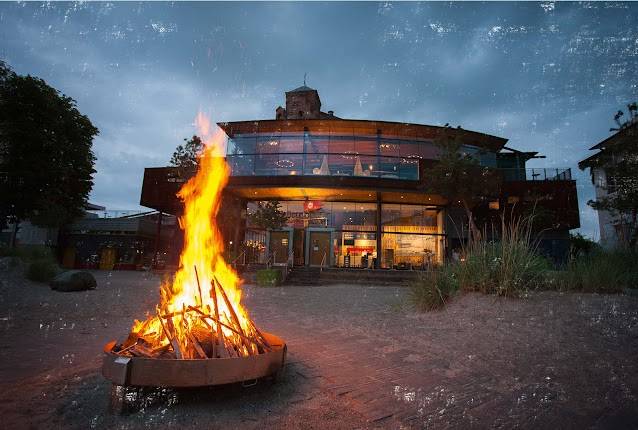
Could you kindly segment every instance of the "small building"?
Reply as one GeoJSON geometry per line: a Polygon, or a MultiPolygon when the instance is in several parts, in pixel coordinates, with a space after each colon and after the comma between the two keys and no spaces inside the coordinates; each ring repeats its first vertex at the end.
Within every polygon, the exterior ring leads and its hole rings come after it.
{"type": "MultiPolygon", "coordinates": [[[[595,191],[596,201],[615,194],[623,178],[615,177],[610,168],[623,159],[619,149],[628,145],[636,145],[638,141],[638,117],[634,117],[629,121],[622,125],[614,134],[593,146],[589,149],[597,152],[578,163],[580,169],[590,169],[590,175],[595,191]]],[[[603,210],[597,210],[600,234],[600,243],[604,248],[611,249],[628,243],[631,235],[630,229],[632,221],[623,216],[603,210]]]]}
{"type": "MultiPolygon", "coordinates": [[[[274,119],[218,123],[228,137],[226,158],[233,172],[224,193],[221,213],[233,222],[222,222],[222,231],[233,256],[251,261],[265,261],[266,255],[277,263],[292,261],[295,265],[398,269],[420,269],[441,263],[448,254],[467,240],[466,222],[462,209],[438,195],[427,193],[428,170],[440,157],[434,140],[444,127],[430,125],[338,118],[332,111],[322,112],[319,92],[304,85],[286,93],[286,107],[277,106],[274,119]],[[277,200],[287,216],[287,225],[279,231],[266,231],[251,224],[251,215],[261,201],[277,200]]],[[[580,226],[576,188],[570,169],[526,168],[527,160],[540,157],[534,152],[524,152],[506,147],[507,139],[470,130],[444,128],[463,142],[463,150],[477,158],[481,164],[498,169],[502,180],[494,198],[474,208],[477,217],[487,227],[505,210],[514,208],[519,212],[534,207],[544,210],[544,224],[539,227],[542,250],[559,262],[568,252],[569,230],[580,226]]],[[[178,216],[183,208],[175,195],[180,186],[194,173],[170,167],[145,168],[140,205],[178,216]]]]}

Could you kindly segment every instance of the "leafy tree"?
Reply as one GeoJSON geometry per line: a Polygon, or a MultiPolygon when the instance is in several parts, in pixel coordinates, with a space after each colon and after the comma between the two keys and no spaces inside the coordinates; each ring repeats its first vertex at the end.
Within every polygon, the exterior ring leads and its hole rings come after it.
{"type": "Polygon", "coordinates": [[[194,135],[190,140],[184,139],[186,143],[177,147],[171,158],[170,163],[173,166],[185,168],[196,168],[198,165],[198,158],[203,148],[203,144],[201,140],[198,136],[194,135]]]}
{"type": "Polygon", "coordinates": [[[29,218],[33,224],[49,227],[60,226],[83,213],[83,208],[92,189],[95,157],[92,151],[93,138],[100,132],[87,117],[79,112],[73,99],[46,84],[44,80],[35,77],[17,75],[4,62],[0,63],[0,223],[17,222],[29,218]]]}
{"type": "Polygon", "coordinates": [[[481,235],[474,218],[473,209],[477,204],[484,202],[487,198],[498,194],[498,188],[500,181],[494,169],[482,166],[477,158],[463,149],[461,138],[463,132],[460,128],[456,130],[446,127],[441,130],[434,141],[434,145],[438,148],[440,155],[439,161],[428,170],[428,180],[425,186],[427,192],[441,195],[452,204],[460,204],[465,211],[468,220],[470,232],[470,240],[479,240],[481,235]]]}
{"type": "Polygon", "coordinates": [[[280,203],[279,201],[269,201],[265,202],[257,202],[258,207],[254,214],[250,214],[250,219],[253,224],[261,228],[275,230],[282,228],[286,223],[288,218],[285,213],[279,209],[280,203]]]}
{"type": "Polygon", "coordinates": [[[588,201],[589,205],[597,210],[608,211],[616,218],[620,239],[632,248],[636,247],[638,240],[638,129],[638,123],[627,124],[626,129],[620,131],[623,135],[620,141],[601,152],[599,157],[586,167],[604,169],[607,179],[604,188],[608,191],[607,195],[595,200],[588,201]]]}

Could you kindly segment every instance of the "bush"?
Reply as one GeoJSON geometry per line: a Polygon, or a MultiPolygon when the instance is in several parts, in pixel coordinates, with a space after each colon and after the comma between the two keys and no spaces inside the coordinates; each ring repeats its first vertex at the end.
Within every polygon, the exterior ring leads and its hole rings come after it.
{"type": "Polygon", "coordinates": [[[26,276],[27,278],[33,281],[40,282],[48,282],[54,278],[58,273],[59,269],[55,261],[49,258],[43,258],[34,260],[27,265],[26,276]]]}
{"type": "Polygon", "coordinates": [[[271,286],[275,286],[281,284],[281,272],[280,270],[269,268],[271,269],[264,269],[256,271],[256,279],[257,285],[264,287],[271,286]]]}
{"type": "Polygon", "coordinates": [[[532,217],[523,219],[513,219],[508,225],[502,218],[501,232],[499,240],[490,242],[484,240],[476,241],[466,250],[465,262],[458,264],[456,269],[459,285],[461,289],[505,296],[519,295],[527,290],[534,289],[544,286],[547,272],[551,269],[551,265],[547,259],[537,253],[537,245],[532,239],[532,217]]]}
{"type": "Polygon", "coordinates": [[[410,284],[409,300],[414,307],[421,311],[429,311],[442,308],[458,289],[458,283],[454,271],[455,266],[445,266],[421,274],[420,278],[410,284]]]}
{"type": "Polygon", "coordinates": [[[561,289],[576,290],[586,292],[611,293],[621,292],[625,288],[638,288],[638,252],[626,250],[616,250],[612,251],[596,250],[587,255],[582,255],[569,263],[565,271],[558,274],[557,284],[561,289]]]}
{"type": "Polygon", "coordinates": [[[3,244],[0,248],[0,257],[17,257],[25,261],[31,261],[41,259],[52,259],[55,257],[49,247],[38,245],[30,245],[14,247],[10,247],[3,244]]]}

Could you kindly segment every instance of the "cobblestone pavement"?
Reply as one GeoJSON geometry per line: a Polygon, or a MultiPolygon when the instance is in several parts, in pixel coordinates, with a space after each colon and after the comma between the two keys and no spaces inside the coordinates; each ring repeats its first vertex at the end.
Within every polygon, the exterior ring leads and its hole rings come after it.
{"type": "Polygon", "coordinates": [[[439,312],[420,314],[405,309],[406,289],[389,287],[357,287],[343,286],[307,288],[249,289],[246,301],[260,325],[284,337],[287,341],[294,370],[309,384],[334,395],[336,401],[345,403],[363,415],[367,421],[383,427],[493,428],[638,428],[638,301],[635,297],[548,293],[534,294],[525,299],[502,299],[476,294],[464,295],[439,312]]]}
{"type": "Polygon", "coordinates": [[[125,336],[133,320],[155,306],[159,278],[146,273],[97,272],[98,290],[79,293],[56,293],[43,286],[0,274],[0,409],[6,428],[288,428],[638,428],[638,297],[579,294],[535,293],[524,299],[502,299],[470,293],[454,300],[443,311],[421,314],[407,308],[405,288],[351,286],[263,288],[245,286],[244,302],[259,326],[282,337],[288,342],[288,364],[281,379],[273,385],[182,391],[162,390],[143,394],[140,407],[122,416],[109,413],[106,408],[110,386],[99,374],[102,345],[108,340],[125,336]]]}

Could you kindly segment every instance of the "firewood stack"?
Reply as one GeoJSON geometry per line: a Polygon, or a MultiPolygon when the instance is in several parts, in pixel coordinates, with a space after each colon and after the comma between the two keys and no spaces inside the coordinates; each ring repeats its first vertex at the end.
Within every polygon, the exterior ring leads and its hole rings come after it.
{"type": "Polygon", "coordinates": [[[250,318],[246,315],[246,323],[242,326],[234,308],[221,284],[213,276],[210,292],[214,308],[202,304],[201,288],[195,267],[195,272],[200,296],[196,305],[183,306],[182,310],[177,312],[163,313],[158,306],[155,316],[147,319],[136,331],[132,331],[124,342],[112,350],[120,356],[165,359],[205,359],[246,357],[271,351],[271,347],[250,318]],[[218,306],[218,293],[226,306],[218,306]]]}

